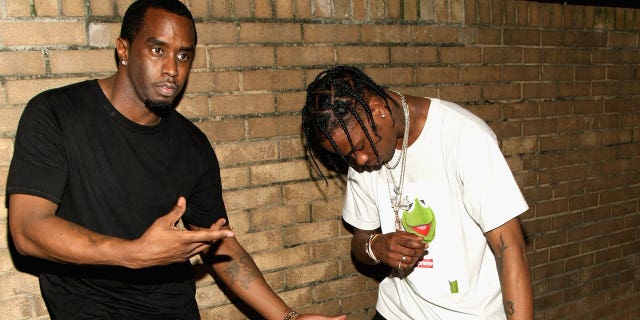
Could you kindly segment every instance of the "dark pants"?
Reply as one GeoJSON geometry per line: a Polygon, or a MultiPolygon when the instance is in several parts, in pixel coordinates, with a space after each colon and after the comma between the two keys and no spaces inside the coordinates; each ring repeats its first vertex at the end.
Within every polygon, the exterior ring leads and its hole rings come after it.
{"type": "Polygon", "coordinates": [[[386,318],[385,318],[376,311],[375,315],[373,316],[372,320],[386,320],[386,318]]]}

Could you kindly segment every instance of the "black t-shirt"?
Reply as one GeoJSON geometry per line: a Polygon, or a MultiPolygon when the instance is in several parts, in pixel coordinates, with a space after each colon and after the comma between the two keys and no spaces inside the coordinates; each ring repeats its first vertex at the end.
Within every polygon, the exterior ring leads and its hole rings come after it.
{"type": "MultiPolygon", "coordinates": [[[[56,215],[99,233],[129,239],[138,238],[157,218],[166,214],[173,208],[180,195],[187,199],[187,211],[182,218],[185,223],[207,227],[220,218],[227,217],[222,197],[218,161],[206,136],[191,122],[174,110],[156,126],[141,126],[127,119],[115,109],[104,95],[95,79],[44,92],[33,98],[28,104],[20,120],[7,185],[7,194],[28,194],[45,198],[58,204],[56,215]]],[[[129,310],[150,315],[159,315],[169,319],[195,307],[195,289],[190,264],[186,262],[167,266],[135,270],[120,267],[100,266],[77,266],[49,263],[40,276],[42,293],[52,314],[60,312],[69,316],[86,309],[88,301],[95,304],[95,308],[110,306],[122,312],[129,310]]]]}

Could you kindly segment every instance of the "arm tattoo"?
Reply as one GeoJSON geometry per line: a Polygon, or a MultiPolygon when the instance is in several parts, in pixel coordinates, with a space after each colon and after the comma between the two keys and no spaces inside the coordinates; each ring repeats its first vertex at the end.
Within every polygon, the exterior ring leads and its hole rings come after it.
{"type": "MultiPolygon", "coordinates": [[[[505,242],[501,233],[499,237],[500,241],[500,246],[497,251],[495,255],[499,274],[502,278],[503,263],[504,263],[503,257],[504,253],[509,247],[505,242]]],[[[514,302],[510,300],[503,300],[503,304],[506,315],[508,319],[511,319],[515,312],[514,302]]]]}
{"type": "Polygon", "coordinates": [[[226,263],[225,272],[232,281],[239,284],[243,289],[247,290],[252,282],[257,278],[260,272],[259,270],[251,258],[247,253],[243,253],[236,259],[230,261],[226,263]]]}
{"type": "Polygon", "coordinates": [[[506,301],[503,301],[505,311],[507,318],[511,319],[515,312],[514,305],[513,301],[508,300],[504,300],[506,301]]]}
{"type": "Polygon", "coordinates": [[[502,234],[501,233],[499,237],[500,241],[500,246],[496,252],[495,251],[495,256],[499,273],[502,274],[503,266],[503,255],[504,253],[509,247],[504,241],[502,234]]]}
{"type": "Polygon", "coordinates": [[[79,226],[73,223],[69,222],[68,224],[68,228],[71,232],[75,232],[82,235],[86,237],[86,238],[92,246],[97,246],[101,244],[105,241],[105,237],[101,235],[95,233],[89,230],[79,226]]]}

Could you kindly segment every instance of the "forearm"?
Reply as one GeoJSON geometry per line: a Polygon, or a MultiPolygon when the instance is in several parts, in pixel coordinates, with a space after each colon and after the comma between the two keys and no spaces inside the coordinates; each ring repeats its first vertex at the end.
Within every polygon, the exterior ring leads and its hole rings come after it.
{"type": "Polygon", "coordinates": [[[10,225],[13,238],[19,253],[44,259],[65,263],[101,265],[124,265],[127,260],[124,256],[128,251],[126,240],[99,234],[69,221],[53,216],[36,218],[27,225],[10,225]]]}
{"type": "Polygon", "coordinates": [[[216,261],[212,265],[219,279],[236,295],[249,305],[266,319],[280,320],[284,318],[291,310],[282,300],[270,287],[267,283],[262,274],[250,256],[240,245],[235,238],[223,239],[216,251],[208,255],[213,254],[216,261]]]}
{"type": "Polygon", "coordinates": [[[504,307],[506,315],[509,320],[533,319],[533,297],[530,271],[528,265],[526,254],[526,248],[519,224],[518,219],[513,219],[498,228],[487,233],[487,238],[496,258],[497,267],[501,283],[504,307]]]}
{"type": "Polygon", "coordinates": [[[196,231],[180,230],[175,226],[186,210],[186,200],[180,196],[174,207],[166,214],[156,219],[139,238],[129,240],[100,234],[56,216],[57,205],[46,199],[30,195],[14,194],[9,197],[9,226],[18,253],[55,261],[78,264],[107,265],[115,265],[133,268],[141,268],[187,261],[190,257],[206,250],[217,240],[234,236],[230,230],[219,230],[224,221],[220,220],[207,229],[196,231]]]}
{"type": "Polygon", "coordinates": [[[366,264],[373,265],[377,263],[370,258],[366,252],[366,246],[370,236],[371,235],[377,232],[375,231],[368,231],[356,229],[353,236],[351,243],[351,252],[356,259],[361,262],[366,264]]]}
{"type": "Polygon", "coordinates": [[[524,248],[521,248],[520,253],[509,253],[497,261],[501,265],[499,269],[502,289],[503,300],[505,311],[507,318],[511,320],[522,319],[533,319],[533,304],[532,289],[530,273],[527,263],[524,248]]]}

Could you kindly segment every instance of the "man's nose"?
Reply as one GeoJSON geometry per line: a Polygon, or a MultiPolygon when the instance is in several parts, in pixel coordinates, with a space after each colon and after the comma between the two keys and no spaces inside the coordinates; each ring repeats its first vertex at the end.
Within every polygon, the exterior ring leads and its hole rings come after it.
{"type": "Polygon", "coordinates": [[[171,77],[173,77],[177,76],[178,72],[178,68],[177,63],[175,60],[171,59],[166,59],[162,70],[163,74],[165,74],[171,77]]]}
{"type": "Polygon", "coordinates": [[[358,152],[354,153],[354,159],[357,165],[362,166],[366,165],[368,161],[368,157],[365,153],[361,152],[358,152]]]}

